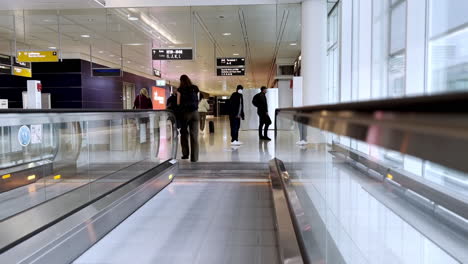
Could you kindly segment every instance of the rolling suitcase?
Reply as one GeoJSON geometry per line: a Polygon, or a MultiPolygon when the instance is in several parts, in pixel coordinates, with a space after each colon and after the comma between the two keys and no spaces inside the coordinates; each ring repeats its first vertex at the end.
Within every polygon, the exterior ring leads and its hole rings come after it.
{"type": "Polygon", "coordinates": [[[209,133],[214,133],[214,122],[213,121],[209,121],[209,133]]]}

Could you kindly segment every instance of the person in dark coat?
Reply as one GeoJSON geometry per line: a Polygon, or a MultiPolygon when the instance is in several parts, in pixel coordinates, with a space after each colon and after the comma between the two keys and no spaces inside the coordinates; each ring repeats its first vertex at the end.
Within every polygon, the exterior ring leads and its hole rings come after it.
{"type": "Polygon", "coordinates": [[[270,118],[268,114],[268,105],[266,96],[267,90],[266,86],[262,86],[261,89],[260,93],[256,94],[253,98],[252,103],[256,108],[257,106],[257,113],[259,117],[259,126],[258,130],[259,134],[259,139],[262,140],[266,140],[270,141],[271,140],[268,136],[268,128],[271,124],[272,123],[270,118]]]}
{"type": "Polygon", "coordinates": [[[188,159],[190,153],[190,160],[194,162],[198,161],[199,151],[198,135],[199,131],[199,119],[198,106],[199,102],[198,98],[199,88],[195,85],[193,85],[190,79],[187,75],[182,75],[180,78],[180,85],[177,91],[177,99],[178,111],[180,111],[181,121],[181,127],[180,131],[181,135],[182,159],[188,159]],[[190,150],[189,147],[189,136],[190,138],[190,150]]]}
{"type": "Polygon", "coordinates": [[[135,98],[133,109],[153,109],[153,107],[151,99],[149,97],[148,91],[145,87],[140,90],[140,94],[135,98]]]}
{"type": "Polygon", "coordinates": [[[229,114],[231,133],[231,145],[237,146],[243,144],[238,138],[241,120],[242,119],[243,121],[245,117],[244,112],[243,94],[242,96],[243,89],[243,85],[238,85],[236,91],[231,96],[229,102],[229,114]]]}

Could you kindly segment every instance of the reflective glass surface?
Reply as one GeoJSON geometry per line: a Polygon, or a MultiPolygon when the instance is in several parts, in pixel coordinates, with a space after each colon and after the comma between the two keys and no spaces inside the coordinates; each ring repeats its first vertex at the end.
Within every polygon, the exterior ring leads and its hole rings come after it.
{"type": "MultiPolygon", "coordinates": [[[[0,221],[52,199],[66,194],[70,197],[80,195],[74,198],[75,204],[84,204],[139,176],[165,161],[174,158],[177,147],[173,126],[172,115],[163,111],[92,112],[68,112],[63,113],[43,112],[1,113],[0,136],[0,221]]],[[[59,208],[67,211],[75,208],[59,208]]]]}
{"type": "Polygon", "coordinates": [[[458,263],[467,261],[468,223],[467,219],[435,202],[434,192],[420,192],[418,188],[428,188],[466,204],[468,200],[467,175],[430,162],[353,139],[328,132],[300,123],[301,118],[280,113],[277,117],[277,124],[281,129],[277,130],[276,141],[282,143],[276,145],[276,157],[284,162],[289,178],[289,188],[297,194],[297,201],[292,201],[299,231],[303,240],[309,260],[313,263],[458,263]],[[414,188],[400,185],[397,181],[397,173],[412,181],[414,188]]]}

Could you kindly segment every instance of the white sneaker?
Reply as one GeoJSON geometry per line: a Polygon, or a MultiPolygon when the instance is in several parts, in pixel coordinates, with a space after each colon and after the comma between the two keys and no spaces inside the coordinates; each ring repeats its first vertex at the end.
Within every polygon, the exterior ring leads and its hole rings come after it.
{"type": "Polygon", "coordinates": [[[307,145],[308,144],[307,141],[303,140],[301,140],[295,143],[298,145],[307,145]]]}
{"type": "Polygon", "coordinates": [[[232,143],[231,141],[231,145],[236,146],[238,146],[242,144],[238,141],[233,141],[232,143]]]}
{"type": "Polygon", "coordinates": [[[240,145],[245,144],[243,142],[239,141],[236,142],[240,145]]]}

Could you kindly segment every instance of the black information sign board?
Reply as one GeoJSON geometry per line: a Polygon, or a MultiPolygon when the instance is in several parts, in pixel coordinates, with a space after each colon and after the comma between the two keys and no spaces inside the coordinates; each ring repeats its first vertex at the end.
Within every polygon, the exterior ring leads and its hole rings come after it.
{"type": "Polygon", "coordinates": [[[13,59],[13,66],[19,67],[26,68],[30,69],[31,67],[31,63],[29,62],[18,62],[15,56],[13,59]]]}
{"type": "Polygon", "coordinates": [[[193,58],[193,50],[191,49],[153,49],[152,52],[152,59],[155,60],[192,60],[193,58]]]}
{"type": "Polygon", "coordinates": [[[217,68],[217,76],[244,76],[245,74],[245,68],[217,68]]]}
{"type": "Polygon", "coordinates": [[[9,74],[7,75],[11,74],[11,66],[7,65],[0,65],[0,74],[9,74]]]}
{"type": "Polygon", "coordinates": [[[121,69],[117,68],[93,68],[92,71],[92,75],[95,77],[119,77],[123,74],[121,74],[121,69]]]}
{"type": "Polygon", "coordinates": [[[6,65],[10,65],[11,67],[11,56],[0,54],[0,64],[6,65]]]}
{"type": "Polygon", "coordinates": [[[161,78],[161,71],[157,69],[153,69],[153,72],[154,76],[161,78]]]}
{"type": "Polygon", "coordinates": [[[217,58],[217,65],[218,67],[229,66],[245,66],[245,58],[217,58]]]}

